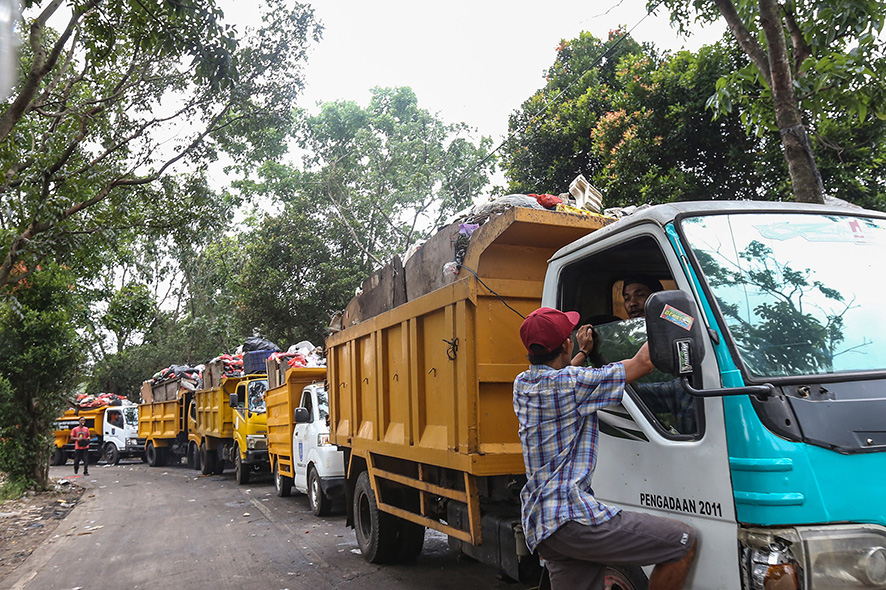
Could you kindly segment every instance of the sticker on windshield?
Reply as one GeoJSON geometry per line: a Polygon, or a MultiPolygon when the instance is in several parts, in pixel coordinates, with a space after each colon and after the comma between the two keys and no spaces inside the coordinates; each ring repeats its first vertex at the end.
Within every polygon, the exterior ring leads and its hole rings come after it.
{"type": "Polygon", "coordinates": [[[688,331],[690,330],[694,322],[694,318],[691,316],[669,305],[666,304],[660,316],[663,319],[683,328],[688,331]]]}

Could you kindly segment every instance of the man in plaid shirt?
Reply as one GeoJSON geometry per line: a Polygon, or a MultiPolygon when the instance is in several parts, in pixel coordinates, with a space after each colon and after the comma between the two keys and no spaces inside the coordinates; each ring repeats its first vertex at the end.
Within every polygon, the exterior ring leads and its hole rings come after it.
{"type": "Polygon", "coordinates": [[[599,430],[596,410],[621,402],[625,384],[648,374],[653,368],[646,343],[633,358],[597,369],[581,367],[593,345],[592,326],[583,324],[575,333],[579,349],[573,358],[571,335],[580,320],[579,313],[540,308],[529,315],[521,325],[520,336],[529,353],[530,369],[517,376],[514,385],[514,407],[519,423],[527,481],[521,493],[523,527],[528,547],[545,560],[553,590],[604,589],[605,565],[642,566],[656,564],[649,579],[649,590],[682,589],[695,554],[696,534],[692,527],[676,520],[627,511],[600,503],[594,498],[591,481],[595,465],[599,430]]]}

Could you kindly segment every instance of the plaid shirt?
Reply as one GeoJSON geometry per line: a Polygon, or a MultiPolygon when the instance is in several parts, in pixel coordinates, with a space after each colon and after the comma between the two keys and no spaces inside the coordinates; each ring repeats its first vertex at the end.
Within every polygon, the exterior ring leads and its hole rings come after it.
{"type": "Polygon", "coordinates": [[[601,504],[593,496],[591,481],[596,461],[598,433],[597,410],[619,403],[623,397],[625,373],[622,363],[614,363],[599,369],[569,366],[558,371],[546,365],[534,365],[516,377],[514,384],[514,407],[520,426],[519,431],[528,481],[521,491],[522,522],[527,544],[531,550],[566,522],[573,521],[588,525],[595,525],[610,520],[620,509],[601,504]]]}

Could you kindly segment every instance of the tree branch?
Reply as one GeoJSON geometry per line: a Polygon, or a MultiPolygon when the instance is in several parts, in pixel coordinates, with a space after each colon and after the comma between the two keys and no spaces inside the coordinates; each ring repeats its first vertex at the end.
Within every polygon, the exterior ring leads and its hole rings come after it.
{"type": "Polygon", "coordinates": [[[765,51],[759,44],[754,36],[744,24],[731,0],[713,0],[742,49],[751,59],[762,75],[767,86],[772,87],[770,64],[765,51]]]}

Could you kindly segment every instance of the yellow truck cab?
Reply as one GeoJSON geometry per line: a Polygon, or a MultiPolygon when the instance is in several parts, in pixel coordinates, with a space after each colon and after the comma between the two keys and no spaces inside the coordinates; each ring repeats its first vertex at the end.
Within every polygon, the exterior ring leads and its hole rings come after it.
{"type": "Polygon", "coordinates": [[[233,418],[232,441],[221,443],[220,460],[227,460],[234,465],[236,479],[239,485],[249,483],[252,473],[269,472],[268,449],[268,431],[265,395],[269,387],[266,374],[252,374],[241,378],[236,387],[235,392],[229,395],[228,404],[232,411],[233,418]]]}

